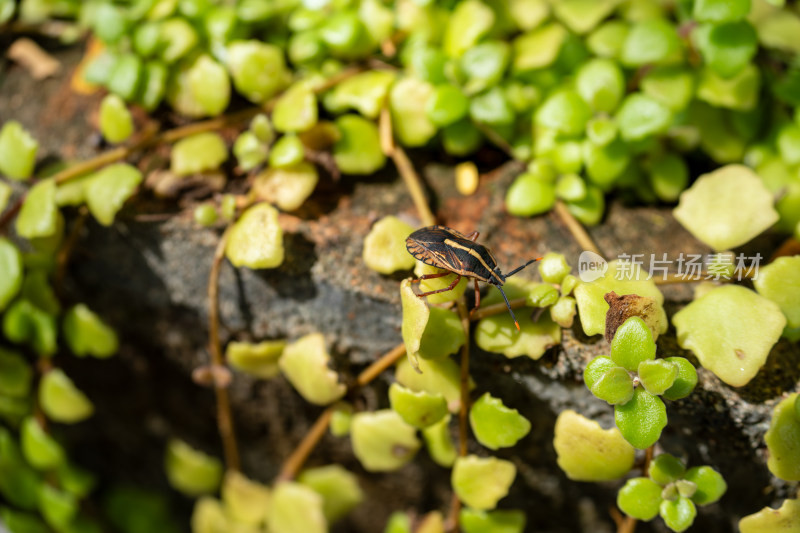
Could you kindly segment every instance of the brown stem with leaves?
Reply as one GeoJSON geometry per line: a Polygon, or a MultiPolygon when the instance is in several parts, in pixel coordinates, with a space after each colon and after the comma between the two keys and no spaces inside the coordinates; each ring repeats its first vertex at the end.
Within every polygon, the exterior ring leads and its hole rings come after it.
{"type": "MultiPolygon", "coordinates": [[[[284,481],[293,479],[301,469],[310,454],[322,438],[330,423],[334,408],[330,406],[320,415],[311,428],[283,465],[277,480],[284,481]]],[[[384,371],[396,363],[406,352],[405,344],[401,343],[375,361],[360,373],[352,386],[348,388],[348,393],[368,384],[376,378],[384,371]]]]}
{"type": "Polygon", "coordinates": [[[381,145],[383,152],[392,159],[399,173],[403,179],[418,213],[421,221],[424,226],[434,225],[436,221],[428,203],[420,178],[402,147],[395,143],[392,132],[391,115],[388,108],[382,108],[379,120],[379,130],[381,145]]]}
{"type": "MultiPolygon", "coordinates": [[[[219,333],[219,274],[224,256],[230,230],[230,226],[221,236],[214,254],[209,278],[208,289],[209,325],[209,348],[212,366],[223,367],[225,363],[223,356],[219,333]]],[[[215,392],[217,408],[217,424],[222,441],[226,467],[230,470],[240,471],[240,460],[235,433],[228,389],[221,384],[214,382],[213,387],[215,392]]]]}

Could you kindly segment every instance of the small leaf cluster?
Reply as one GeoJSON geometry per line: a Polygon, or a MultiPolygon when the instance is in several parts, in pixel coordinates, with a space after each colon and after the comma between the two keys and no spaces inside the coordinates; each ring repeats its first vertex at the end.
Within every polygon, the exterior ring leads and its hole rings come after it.
{"type": "Polygon", "coordinates": [[[627,441],[639,449],[647,448],[656,442],[667,423],[666,407],[659,396],[672,400],[684,398],[691,393],[697,382],[696,371],[689,361],[679,356],[656,360],[656,347],[651,331],[640,317],[630,317],[618,328],[612,340],[610,356],[598,356],[588,364],[584,372],[584,381],[592,394],[614,406],[616,424],[627,441]]]}
{"type": "Polygon", "coordinates": [[[619,508],[629,516],[644,521],[649,521],[659,514],[670,530],[680,533],[691,526],[696,515],[696,505],[708,505],[720,499],[727,489],[727,485],[721,475],[709,466],[693,467],[687,470],[683,462],[669,454],[661,454],[650,463],[646,477],[639,477],[628,480],[618,493],[617,502],[619,508]]]}

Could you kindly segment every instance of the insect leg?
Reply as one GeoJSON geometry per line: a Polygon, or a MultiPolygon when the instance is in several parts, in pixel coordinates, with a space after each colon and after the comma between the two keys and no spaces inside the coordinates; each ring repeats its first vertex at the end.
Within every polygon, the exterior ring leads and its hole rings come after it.
{"type": "Polygon", "coordinates": [[[411,283],[417,283],[423,280],[432,279],[443,277],[448,275],[452,273],[450,272],[441,272],[443,273],[431,274],[427,274],[419,277],[419,278],[411,280],[411,283]]]}
{"type": "Polygon", "coordinates": [[[474,311],[479,308],[481,296],[480,295],[480,291],[477,278],[474,280],[475,298],[475,304],[473,310],[474,311]]]}
{"type": "Polygon", "coordinates": [[[452,283],[448,287],[441,289],[417,294],[418,297],[422,297],[430,295],[449,291],[453,290],[462,277],[461,275],[456,275],[456,277],[452,283]]]}

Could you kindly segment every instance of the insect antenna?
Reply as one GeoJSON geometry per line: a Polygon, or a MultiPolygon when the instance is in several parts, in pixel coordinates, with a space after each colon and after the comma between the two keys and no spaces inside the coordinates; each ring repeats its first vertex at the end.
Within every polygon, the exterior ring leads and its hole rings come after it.
{"type": "Polygon", "coordinates": [[[519,267],[510,272],[503,277],[507,277],[506,278],[511,276],[520,271],[531,264],[538,261],[542,259],[542,257],[540,257],[531,260],[519,267]]]}
{"type": "Polygon", "coordinates": [[[520,327],[512,309],[511,309],[509,301],[503,290],[501,286],[497,285],[495,285],[499,290],[501,293],[503,297],[514,322],[517,329],[518,330],[520,330],[520,327]]]}

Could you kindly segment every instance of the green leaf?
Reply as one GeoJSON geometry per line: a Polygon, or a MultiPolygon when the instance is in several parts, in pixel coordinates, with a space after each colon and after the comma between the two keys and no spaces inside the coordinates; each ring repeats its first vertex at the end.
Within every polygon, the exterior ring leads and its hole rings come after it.
{"type": "Polygon", "coordinates": [[[795,393],[782,400],[774,409],[769,428],[764,436],[765,441],[769,452],[767,466],[771,473],[777,477],[789,481],[796,481],[800,480],[800,433],[800,419],[797,415],[797,404],[800,394],[795,393]]]}
{"type": "Polygon", "coordinates": [[[78,502],[76,498],[69,493],[61,491],[47,484],[43,484],[40,489],[39,496],[39,509],[46,522],[55,528],[60,530],[66,527],[74,518],[78,511],[78,502]]]}
{"type": "Polygon", "coordinates": [[[605,430],[595,421],[587,418],[571,410],[561,411],[556,420],[553,443],[557,456],[557,464],[565,473],[569,479],[576,481],[609,481],[622,478],[632,469],[635,458],[635,450],[622,436],[616,427],[605,430]]]}
{"type": "Polygon", "coordinates": [[[69,462],[66,462],[59,467],[57,474],[60,487],[77,498],[81,499],[86,497],[96,485],[97,478],[90,472],[69,462]]]}
{"type": "Polygon", "coordinates": [[[267,486],[249,479],[238,471],[228,470],[225,474],[221,488],[221,497],[226,515],[237,522],[254,526],[262,526],[269,514],[269,506],[271,498],[271,491],[267,486]]]}
{"type": "Polygon", "coordinates": [[[278,211],[267,203],[262,202],[254,205],[245,211],[231,228],[225,251],[226,256],[234,266],[239,267],[245,266],[252,269],[273,268],[280,266],[284,258],[283,233],[278,220],[278,211]]]}
{"type": "Polygon", "coordinates": [[[753,285],[758,293],[778,305],[786,318],[788,328],[800,328],[800,256],[791,257],[780,257],[759,269],[758,276],[753,279],[753,285]]]}
{"type": "Polygon", "coordinates": [[[135,192],[143,178],[141,172],[133,166],[123,163],[107,166],[93,175],[85,185],[85,200],[90,212],[101,225],[110,226],[113,222],[116,215],[125,203],[135,192]]]}
{"type": "Polygon", "coordinates": [[[15,533],[50,533],[51,529],[36,515],[18,511],[3,506],[0,510],[0,518],[6,527],[11,531],[15,533]]]}
{"type": "Polygon", "coordinates": [[[216,533],[226,531],[229,526],[229,520],[226,514],[226,510],[218,499],[207,496],[203,496],[196,499],[191,518],[191,529],[192,533],[216,533]]]}
{"type": "Polygon", "coordinates": [[[233,146],[233,153],[237,161],[238,166],[244,171],[248,171],[252,170],[265,162],[267,158],[269,150],[268,146],[258,138],[258,137],[253,131],[247,130],[238,135],[233,146]]]}
{"type": "Polygon", "coordinates": [[[331,523],[343,517],[364,500],[364,495],[360,487],[356,476],[337,464],[303,470],[298,477],[298,482],[310,488],[323,497],[323,512],[327,521],[331,523]]]}
{"type": "Polygon", "coordinates": [[[21,124],[14,120],[7,120],[0,131],[0,172],[11,179],[20,180],[29,178],[33,172],[39,144],[21,124]]]}
{"type": "Polygon", "coordinates": [[[316,96],[307,83],[301,81],[294,84],[284,92],[275,104],[272,115],[272,122],[276,130],[282,132],[301,132],[309,129],[316,124],[318,116],[317,101],[316,96]]]}
{"type": "Polygon", "coordinates": [[[637,387],[634,391],[633,397],[628,403],[615,405],[615,421],[623,437],[637,449],[646,449],[658,440],[663,429],[667,423],[667,416],[665,407],[661,399],[637,387]]]}
{"type": "Polygon", "coordinates": [[[657,64],[667,62],[679,55],[681,48],[681,42],[674,24],[661,18],[648,18],[633,25],[627,34],[622,48],[620,58],[623,64],[629,67],[636,67],[648,64],[657,64]]]}
{"type": "Polygon", "coordinates": [[[443,39],[443,48],[446,54],[452,57],[457,57],[476,44],[479,39],[491,29],[495,21],[494,11],[478,0],[462,0],[449,17],[443,39]]]}
{"type": "Polygon", "coordinates": [[[17,294],[22,286],[23,276],[23,270],[22,255],[14,244],[5,238],[0,237],[0,271],[4,272],[0,279],[0,311],[4,310],[17,294]]]}
{"type": "Polygon", "coordinates": [[[694,95],[695,83],[693,71],[681,66],[669,66],[656,67],[645,74],[641,81],[641,90],[645,94],[673,111],[680,111],[686,108],[694,95]]]}
{"type": "Polygon", "coordinates": [[[373,412],[363,412],[354,414],[351,427],[351,440],[354,454],[366,470],[372,472],[392,471],[398,469],[411,460],[419,448],[421,443],[417,438],[415,428],[407,424],[394,410],[381,410],[373,412]]]}
{"type": "Polygon", "coordinates": [[[695,0],[693,8],[693,17],[700,22],[726,22],[740,20],[746,17],[750,10],[751,4],[750,0],[695,0]]]}
{"type": "Polygon", "coordinates": [[[683,532],[691,526],[696,515],[696,508],[694,504],[689,498],[679,497],[675,500],[665,500],[661,502],[659,512],[660,515],[669,528],[677,533],[683,532]]]}
{"type": "MultiPolygon", "coordinates": [[[[603,145],[592,143],[583,143],[583,156],[586,166],[586,173],[590,182],[594,184],[601,190],[606,191],[621,177],[630,164],[631,160],[628,145],[620,139],[614,139],[603,145]]],[[[589,198],[587,193],[582,199],[589,198]]]]}
{"type": "Polygon", "coordinates": [[[800,520],[800,500],[796,499],[786,499],[778,510],[769,507],[765,507],[759,512],[743,517],[739,522],[739,528],[741,533],[792,533],[797,531],[800,520]]]}
{"type": "MultiPolygon", "coordinates": [[[[461,403],[460,386],[460,367],[449,357],[434,359],[419,359],[417,370],[408,358],[401,360],[398,364],[395,377],[400,384],[414,391],[423,391],[433,394],[442,394],[445,398],[450,412],[458,412],[461,403]]],[[[474,383],[470,383],[470,388],[474,387],[474,383]]]]}
{"type": "Polygon", "coordinates": [[[300,532],[315,533],[324,533],[328,530],[327,522],[323,513],[323,500],[321,496],[309,488],[294,482],[283,481],[277,484],[274,490],[267,520],[267,529],[272,533],[296,533],[300,532]]]}
{"type": "Polygon", "coordinates": [[[499,87],[494,87],[479,95],[472,97],[470,101],[469,114],[473,121],[494,126],[501,126],[513,124],[515,117],[515,112],[511,104],[507,99],[503,90],[499,87]]]}
{"type": "Polygon", "coordinates": [[[553,64],[558,56],[564,42],[568,36],[567,30],[560,24],[554,22],[532,30],[514,39],[513,44],[513,53],[512,70],[518,73],[542,68],[553,64]]]}
{"type": "Polygon", "coordinates": [[[578,34],[584,34],[592,30],[596,25],[610,14],[618,4],[615,0],[561,0],[552,4],[555,16],[574,32],[578,34]]]}
{"type": "Polygon", "coordinates": [[[336,108],[341,110],[352,108],[368,119],[376,119],[385,103],[389,89],[396,76],[393,72],[386,70],[374,70],[361,73],[339,83],[324,100],[327,108],[329,100],[333,102],[336,108]]]}
{"type": "Polygon", "coordinates": [[[516,329],[510,314],[506,313],[485,318],[480,320],[474,334],[476,344],[483,350],[504,354],[507,358],[513,358],[525,355],[535,360],[540,359],[550,347],[557,345],[561,342],[561,328],[547,315],[539,317],[538,321],[534,322],[531,317],[529,312],[519,313],[517,317],[521,330],[516,329]]]}
{"type": "Polygon", "coordinates": [[[200,54],[191,63],[186,74],[188,88],[204,115],[214,116],[220,114],[227,108],[230,101],[230,79],[224,66],[206,54],[200,54]]]}
{"type": "Polygon", "coordinates": [[[217,459],[191,447],[186,443],[177,439],[171,439],[167,446],[165,457],[165,468],[168,481],[172,487],[188,496],[193,497],[216,492],[221,480],[223,471],[222,463],[217,459]]]}
{"type": "Polygon", "coordinates": [[[82,356],[89,355],[99,358],[107,358],[118,352],[119,342],[117,336],[113,329],[109,326],[95,313],[84,304],[77,304],[67,311],[64,317],[63,326],[64,337],[70,349],[75,355],[82,356]]]}
{"type": "Polygon", "coordinates": [[[722,476],[715,470],[708,466],[701,466],[689,469],[683,477],[687,481],[694,483],[697,488],[696,492],[691,496],[691,500],[698,505],[706,505],[714,503],[720,499],[727,490],[727,485],[722,476]]]}
{"type": "Polygon", "coordinates": [[[454,445],[449,426],[450,418],[449,414],[438,422],[422,430],[422,434],[429,454],[435,463],[441,466],[449,468],[453,466],[457,456],[457,452],[454,445]]]}
{"type": "Polygon", "coordinates": [[[613,58],[621,57],[621,53],[629,31],[629,26],[626,21],[615,19],[611,19],[601,25],[592,32],[586,40],[589,50],[598,57],[613,58]]]}
{"type": "Polygon", "coordinates": [[[392,513],[387,521],[386,526],[383,533],[412,533],[411,519],[407,513],[398,511],[392,513]]]}
{"type": "Polygon", "coordinates": [[[437,307],[429,307],[430,314],[421,339],[418,354],[422,359],[440,359],[458,351],[465,341],[466,336],[458,314],[454,311],[437,307]]]}
{"type": "Polygon", "coordinates": [[[42,269],[30,270],[25,277],[21,293],[21,297],[29,301],[35,306],[41,310],[51,315],[55,315],[59,314],[61,310],[59,301],[48,280],[48,273],[42,269]]]}
{"type": "Polygon", "coordinates": [[[436,423],[448,414],[447,404],[444,397],[440,394],[434,394],[423,391],[413,391],[394,382],[389,389],[389,397],[392,409],[398,413],[406,423],[418,428],[424,428],[436,423]]]}
{"type": "MultiPolygon", "coordinates": [[[[474,94],[499,83],[508,65],[510,54],[510,46],[504,41],[487,41],[479,44],[467,50],[461,58],[459,65],[463,73],[467,78],[464,88],[468,94],[474,94]]],[[[444,85],[440,87],[451,87],[457,90],[448,89],[452,96],[440,95],[441,105],[450,100],[450,104],[446,107],[458,110],[459,98],[463,100],[464,105],[469,103],[461,91],[451,85],[444,85]]],[[[445,124],[441,124],[431,117],[437,125],[446,125],[456,121],[451,119],[445,124]]]]}
{"type": "MultiPolygon", "coordinates": [[[[251,190],[258,198],[274,204],[279,208],[285,211],[293,211],[301,207],[306,200],[313,192],[319,180],[317,169],[313,164],[302,161],[288,165],[280,165],[274,168],[268,168],[256,175],[251,190]]],[[[292,138],[285,135],[281,140],[292,138]]],[[[299,153],[302,154],[302,145],[299,153]]],[[[282,141],[279,140],[275,147],[282,141]]],[[[278,153],[274,150],[272,154],[278,153]]],[[[301,144],[298,139],[297,143],[301,144]]]]}
{"type": "Polygon", "coordinates": [[[278,362],[281,371],[294,388],[309,402],[319,405],[326,405],[335,401],[342,397],[346,391],[346,386],[340,382],[337,372],[329,368],[330,356],[326,350],[324,336],[320,333],[313,333],[304,336],[286,346],[278,362]]]}
{"type": "Polygon", "coordinates": [[[507,495],[516,475],[516,468],[513,463],[494,457],[483,458],[473,455],[456,458],[451,477],[451,484],[458,498],[467,506],[478,510],[489,510],[494,509],[498,501],[507,495]]]}
{"type": "Polygon", "coordinates": [[[254,103],[264,103],[287,85],[290,78],[290,74],[286,66],[283,51],[277,46],[261,42],[257,40],[235,41],[228,45],[226,62],[237,91],[254,103]]]}
{"type": "Polygon", "coordinates": [[[112,143],[119,143],[128,139],[133,132],[134,126],[132,117],[123,100],[118,96],[114,94],[109,94],[101,101],[99,116],[99,125],[101,133],[106,140],[112,143]]]}
{"type": "Polygon", "coordinates": [[[641,362],[655,359],[656,347],[651,330],[641,317],[635,316],[626,320],[617,330],[612,340],[610,357],[617,364],[629,371],[637,371],[641,362]]]}
{"type": "Polygon", "coordinates": [[[29,239],[51,236],[56,232],[58,223],[58,208],[55,201],[56,187],[54,179],[46,179],[37,183],[30,189],[17,217],[15,227],[19,236],[29,239]]]}
{"type": "Polygon", "coordinates": [[[0,395],[4,395],[21,398],[26,396],[30,390],[31,381],[33,376],[33,372],[29,363],[20,355],[16,352],[0,348],[0,395]]]}
{"type": "Polygon", "coordinates": [[[672,455],[667,453],[662,453],[654,458],[650,465],[647,473],[650,478],[661,486],[665,486],[682,478],[686,472],[686,467],[681,461],[672,455]]]}
{"type": "Polygon", "coordinates": [[[786,323],[785,318],[776,304],[743,287],[729,285],[714,289],[691,303],[673,316],[673,324],[676,328],[678,343],[682,348],[691,350],[703,366],[711,371],[727,384],[737,387],[745,386],[758,372],[765,362],[772,346],[777,342],[786,323]]]}
{"type": "Polygon", "coordinates": [[[517,177],[509,188],[505,197],[506,208],[510,214],[522,217],[527,217],[545,213],[552,208],[556,200],[556,194],[554,185],[539,179],[531,173],[524,173],[517,177]]]}
{"type": "Polygon", "coordinates": [[[36,419],[32,417],[28,417],[22,423],[20,430],[20,436],[21,448],[26,460],[30,465],[39,470],[50,470],[55,468],[65,462],[65,452],[61,445],[49,435],[44,430],[36,419]]]}
{"type": "Polygon", "coordinates": [[[39,356],[52,356],[57,350],[57,330],[54,317],[41,310],[28,301],[18,299],[9,307],[3,316],[3,332],[7,339],[15,343],[28,343],[39,356]]]}
{"type": "Polygon", "coordinates": [[[593,395],[607,402],[612,405],[619,404],[624,404],[632,398],[634,391],[632,379],[628,371],[619,366],[614,366],[602,374],[594,383],[590,389],[593,395]]]}
{"type": "Polygon", "coordinates": [[[672,386],[663,393],[664,398],[671,400],[679,400],[689,395],[694,389],[697,383],[697,372],[691,362],[684,358],[680,357],[670,357],[665,360],[676,366],[678,373],[672,386]]]}
{"type": "Polygon", "coordinates": [[[426,328],[430,313],[429,306],[412,291],[410,279],[406,279],[401,282],[400,286],[402,309],[402,321],[401,332],[403,340],[408,356],[408,360],[417,371],[419,371],[419,354],[422,336],[426,328]]]}
{"type": "Polygon", "coordinates": [[[687,186],[689,179],[689,170],[683,158],[675,154],[669,153],[657,157],[649,161],[648,176],[652,187],[656,195],[661,200],[667,202],[674,202],[679,198],[680,194],[687,186]]]}
{"type": "Polygon", "coordinates": [[[597,356],[590,361],[585,368],[583,375],[583,378],[587,388],[591,389],[598,380],[609,371],[617,366],[608,356],[597,356]]]}
{"type": "Polygon", "coordinates": [[[558,91],[548,97],[536,111],[535,123],[541,126],[553,129],[566,135],[579,135],[585,130],[586,124],[592,115],[590,108],[577,91],[567,89],[558,91]]]}
{"type": "Polygon", "coordinates": [[[287,343],[284,339],[274,341],[263,341],[259,343],[253,343],[232,341],[226,347],[225,358],[231,367],[256,377],[267,379],[277,376],[280,372],[278,361],[287,343]]]}
{"type": "Polygon", "coordinates": [[[697,99],[708,103],[713,106],[742,111],[749,111],[754,109],[757,103],[761,82],[761,75],[759,70],[753,63],[749,63],[735,75],[729,78],[723,78],[710,68],[706,68],[702,70],[696,94],[697,99]]]}
{"type": "Polygon", "coordinates": [[[359,116],[350,114],[340,117],[335,121],[341,136],[333,148],[333,154],[336,164],[340,171],[347,174],[362,175],[369,175],[384,167],[386,159],[381,147],[378,130],[375,123],[359,116]]]}
{"type": "Polygon", "coordinates": [[[525,527],[526,521],[525,513],[520,510],[505,510],[485,511],[466,508],[460,511],[459,519],[459,523],[464,533],[522,533],[525,527]]]}
{"type": "Polygon", "coordinates": [[[226,144],[219,134],[212,132],[204,132],[195,134],[180,140],[172,147],[171,158],[171,172],[180,175],[187,175],[216,169],[229,158],[226,144]]]}
{"type": "Polygon", "coordinates": [[[729,78],[739,73],[753,59],[758,47],[756,32],[752,25],[746,21],[737,21],[714,25],[706,30],[701,28],[698,37],[698,46],[705,62],[720,76],[724,78],[729,78]]]}
{"type": "Polygon", "coordinates": [[[530,432],[531,426],[530,422],[515,409],[506,407],[501,399],[493,397],[487,392],[471,405],[469,416],[470,424],[477,440],[483,445],[490,449],[495,450],[499,448],[514,446],[518,441],[530,432]]]}
{"type": "Polygon", "coordinates": [[[643,361],[639,364],[637,373],[642,384],[649,393],[656,395],[661,395],[673,385],[678,373],[678,367],[665,359],[659,359],[657,360],[649,360],[643,361]]]}
{"type": "Polygon", "coordinates": [[[435,124],[427,117],[426,106],[434,91],[433,85],[416,78],[406,77],[395,82],[391,89],[389,96],[389,105],[394,133],[401,144],[411,147],[421,146],[427,143],[435,134],[437,130],[435,124]]]}
{"type": "MultiPolygon", "coordinates": [[[[423,298],[430,304],[440,304],[454,301],[461,297],[466,289],[468,278],[463,277],[453,289],[437,294],[431,294],[423,298]]],[[[430,292],[449,287],[457,275],[453,273],[442,277],[419,281],[419,293],[430,292]]],[[[418,261],[414,269],[414,274],[419,278],[427,274],[435,274],[448,272],[444,270],[418,261]]]]}
{"type": "Polygon", "coordinates": [[[185,56],[197,46],[198,36],[192,25],[185,19],[178,17],[173,17],[161,22],[160,26],[161,30],[161,39],[164,44],[161,50],[161,57],[168,63],[172,63],[185,56]]]}
{"type": "Polygon", "coordinates": [[[638,520],[649,521],[653,519],[659,512],[659,506],[662,500],[662,487],[650,479],[641,477],[629,479],[619,491],[617,497],[617,506],[627,515],[638,520]]]}
{"type": "Polygon", "coordinates": [[[583,64],[576,74],[576,89],[583,99],[596,111],[611,113],[615,110],[625,92],[625,80],[621,69],[615,62],[607,59],[597,58],[583,64]]]}
{"type": "Polygon", "coordinates": [[[130,53],[122,53],[114,64],[108,78],[107,86],[110,91],[127,101],[133,100],[138,92],[143,80],[143,62],[136,54],[130,53]]]}
{"type": "Polygon", "coordinates": [[[85,420],[93,414],[94,407],[90,400],[77,388],[69,377],[61,369],[53,369],[46,373],[40,381],[38,398],[42,409],[49,419],[63,423],[75,423],[85,420]]]}
{"type": "Polygon", "coordinates": [[[642,93],[633,93],[625,98],[616,116],[621,136],[625,141],[635,141],[644,139],[649,136],[665,132],[670,125],[672,120],[671,111],[661,103],[642,93]]]}

